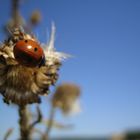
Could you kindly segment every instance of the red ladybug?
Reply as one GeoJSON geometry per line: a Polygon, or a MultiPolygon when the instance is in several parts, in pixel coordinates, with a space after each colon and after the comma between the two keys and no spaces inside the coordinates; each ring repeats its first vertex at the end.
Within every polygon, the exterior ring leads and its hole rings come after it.
{"type": "Polygon", "coordinates": [[[14,47],[14,55],[16,60],[21,64],[32,67],[40,66],[45,57],[44,54],[43,50],[37,42],[30,39],[26,39],[28,40],[22,40],[18,41],[14,47]]]}

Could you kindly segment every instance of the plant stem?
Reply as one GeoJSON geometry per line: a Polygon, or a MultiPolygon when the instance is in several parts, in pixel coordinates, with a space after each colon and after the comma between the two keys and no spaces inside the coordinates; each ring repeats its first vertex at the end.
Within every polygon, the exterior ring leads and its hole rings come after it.
{"type": "Polygon", "coordinates": [[[8,130],[7,131],[5,135],[3,140],[8,140],[8,139],[12,133],[13,132],[13,128],[11,128],[8,130]]]}
{"type": "Polygon", "coordinates": [[[37,112],[37,119],[31,124],[30,124],[29,128],[31,132],[32,130],[37,124],[41,122],[42,118],[42,114],[40,109],[38,105],[36,108],[37,112]]]}
{"type": "Polygon", "coordinates": [[[46,130],[45,135],[43,135],[42,140],[49,140],[49,137],[53,124],[55,113],[55,107],[52,105],[51,107],[49,119],[48,124],[48,126],[46,130]]]}
{"type": "Polygon", "coordinates": [[[30,133],[29,129],[28,120],[26,106],[19,106],[19,118],[20,116],[19,120],[20,132],[20,140],[29,140],[30,138],[30,133]]]}
{"type": "Polygon", "coordinates": [[[19,0],[12,0],[12,6],[13,4],[12,9],[12,15],[14,23],[14,27],[18,26],[19,24],[19,18],[18,20],[19,16],[19,0]]]}

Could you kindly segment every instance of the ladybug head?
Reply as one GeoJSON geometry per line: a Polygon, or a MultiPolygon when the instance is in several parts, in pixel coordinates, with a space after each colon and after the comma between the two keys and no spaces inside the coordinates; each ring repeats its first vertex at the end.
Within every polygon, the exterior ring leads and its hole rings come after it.
{"type": "Polygon", "coordinates": [[[28,39],[23,39],[25,40],[21,40],[17,41],[14,47],[14,54],[15,58],[20,64],[32,67],[40,66],[45,56],[44,55],[43,49],[40,47],[39,43],[34,40],[28,39]]]}

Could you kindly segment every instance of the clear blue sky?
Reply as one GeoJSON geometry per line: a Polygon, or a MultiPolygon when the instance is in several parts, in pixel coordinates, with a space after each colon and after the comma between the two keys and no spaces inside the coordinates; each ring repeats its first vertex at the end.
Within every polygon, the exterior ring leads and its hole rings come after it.
{"type": "MultiPolygon", "coordinates": [[[[57,49],[73,55],[74,57],[66,61],[61,69],[59,83],[66,81],[77,83],[81,86],[82,90],[81,103],[84,111],[78,116],[66,119],[59,114],[55,118],[61,122],[70,123],[75,124],[75,129],[67,131],[62,131],[54,130],[52,134],[54,136],[93,135],[97,135],[101,136],[124,131],[130,129],[140,128],[140,49],[140,0],[42,0],[40,1],[30,0],[25,3],[21,4],[21,14],[27,19],[30,13],[34,9],[39,9],[42,13],[43,19],[41,25],[34,32],[39,34],[39,39],[44,42],[46,41],[46,28],[50,33],[51,22],[54,21],[57,27],[56,44],[57,49]]],[[[17,132],[17,120],[18,120],[16,108],[14,107],[8,107],[2,103],[0,99],[0,140],[4,132],[10,127],[16,127],[15,130],[17,132]]],[[[10,0],[2,0],[0,6],[0,25],[4,24],[8,19],[10,11],[10,0]]],[[[44,104],[42,106],[44,112],[48,110],[48,105],[44,104]]],[[[3,39],[2,33],[0,33],[0,38],[3,39]]],[[[17,136],[18,133],[14,133],[13,137],[17,136]]]]}

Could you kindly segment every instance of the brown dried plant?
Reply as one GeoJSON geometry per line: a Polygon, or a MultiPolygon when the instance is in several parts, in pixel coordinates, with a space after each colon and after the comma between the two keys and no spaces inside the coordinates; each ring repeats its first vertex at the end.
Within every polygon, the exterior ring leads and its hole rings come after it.
{"type": "MultiPolygon", "coordinates": [[[[35,128],[36,124],[41,123],[39,122],[44,122],[42,114],[38,106],[37,109],[37,116],[36,120],[32,121],[32,117],[29,117],[29,112],[27,108],[27,105],[35,103],[41,103],[40,96],[44,95],[48,95],[50,86],[55,85],[58,78],[58,71],[61,65],[62,60],[68,57],[68,55],[56,51],[54,47],[55,33],[55,27],[53,23],[50,38],[47,44],[43,44],[39,43],[38,39],[32,35],[25,32],[21,26],[29,31],[36,25],[40,22],[41,18],[39,11],[33,12],[30,19],[30,26],[27,25],[22,16],[20,16],[19,9],[19,4],[20,0],[12,0],[12,12],[11,18],[8,22],[6,26],[8,27],[8,32],[10,32],[10,36],[1,44],[0,51],[0,93],[3,97],[4,102],[8,104],[14,104],[18,106],[20,133],[20,140],[30,140],[33,132],[38,131],[35,128]],[[13,51],[15,46],[18,41],[23,40],[27,40],[29,39],[37,42],[44,50],[45,59],[46,59],[45,63],[36,67],[32,67],[20,64],[15,57],[13,51]]],[[[74,84],[65,83],[57,87],[51,101],[51,107],[49,119],[45,120],[47,127],[45,133],[40,132],[42,140],[46,140],[49,139],[49,136],[52,126],[56,126],[60,128],[64,128],[67,126],[60,123],[57,123],[54,119],[56,109],[58,108],[65,114],[69,113],[72,108],[74,103],[80,95],[80,91],[79,87],[74,84]]],[[[8,138],[12,132],[11,128],[6,134],[4,139],[8,138]]]]}
{"type": "Polygon", "coordinates": [[[74,106],[77,100],[78,99],[79,99],[80,94],[80,90],[79,86],[75,85],[77,84],[69,83],[64,83],[60,85],[56,88],[56,89],[52,97],[51,104],[51,106],[49,118],[48,120],[43,120],[43,123],[47,125],[45,133],[41,133],[40,131],[41,136],[40,140],[48,140],[50,136],[50,133],[52,129],[52,127],[55,127],[60,129],[64,128],[64,129],[68,128],[72,128],[74,126],[69,124],[67,125],[65,125],[61,123],[56,122],[55,120],[56,110],[59,109],[61,110],[63,114],[69,114],[69,112],[71,112],[75,106],[74,106]]]}

